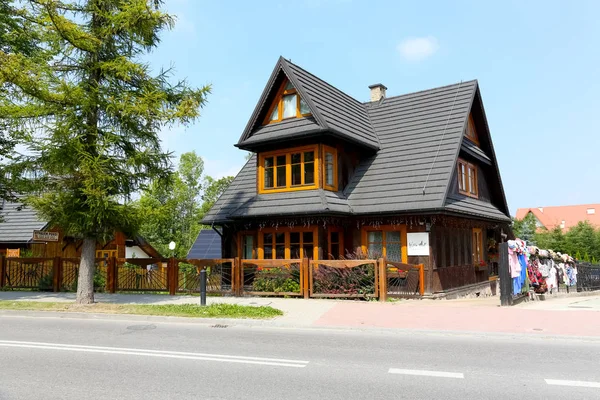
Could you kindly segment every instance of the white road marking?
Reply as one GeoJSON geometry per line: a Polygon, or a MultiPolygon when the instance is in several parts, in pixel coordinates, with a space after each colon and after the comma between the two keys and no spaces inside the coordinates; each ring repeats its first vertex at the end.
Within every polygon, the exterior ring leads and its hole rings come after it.
{"type": "Polygon", "coordinates": [[[577,387],[600,388],[600,382],[583,381],[561,380],[545,379],[545,382],[549,385],[564,386],[577,387]]]}
{"type": "Polygon", "coordinates": [[[388,373],[395,374],[409,375],[418,376],[423,376],[438,377],[447,378],[464,379],[464,374],[462,373],[449,372],[439,371],[417,370],[410,369],[406,369],[390,368],[388,373]]]}
{"type": "Polygon", "coordinates": [[[9,347],[39,349],[68,351],[111,354],[131,355],[155,357],[198,360],[263,365],[303,368],[310,362],[308,361],[257,357],[238,356],[202,353],[179,352],[175,351],[148,350],[144,349],[95,346],[61,344],[55,343],[11,341],[0,340],[0,347],[9,347]]]}

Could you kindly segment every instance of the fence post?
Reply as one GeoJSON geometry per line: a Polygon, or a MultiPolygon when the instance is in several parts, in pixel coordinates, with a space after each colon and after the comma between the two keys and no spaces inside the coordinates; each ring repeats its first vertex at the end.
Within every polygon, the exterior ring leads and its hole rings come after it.
{"type": "Polygon", "coordinates": [[[420,281],[419,288],[419,292],[421,296],[423,296],[425,292],[425,283],[424,281],[425,277],[424,268],[424,264],[420,264],[419,267],[419,283],[420,281]]]}
{"type": "Polygon", "coordinates": [[[169,258],[168,269],[169,269],[168,278],[169,294],[173,296],[176,295],[178,288],[179,271],[178,270],[179,264],[175,258],[173,257],[169,258]]]}
{"type": "Polygon", "coordinates": [[[301,278],[301,290],[303,294],[304,299],[309,299],[310,297],[310,292],[309,271],[311,267],[310,262],[308,258],[304,258],[302,259],[301,268],[301,274],[303,278],[302,280],[301,278]]]}
{"type": "Polygon", "coordinates": [[[387,267],[386,262],[384,258],[380,258],[378,261],[379,275],[379,302],[387,302],[387,267]]]}
{"type": "Polygon", "coordinates": [[[508,243],[504,242],[499,245],[499,266],[500,294],[501,306],[512,306],[513,302],[513,295],[512,280],[511,275],[509,270],[508,251],[508,243]]]}
{"type": "Polygon", "coordinates": [[[53,291],[55,292],[59,292],[60,290],[61,283],[62,261],[60,257],[56,256],[53,260],[53,291]]]}
{"type": "Polygon", "coordinates": [[[118,287],[117,283],[118,277],[117,263],[115,257],[109,257],[107,264],[107,288],[106,288],[109,293],[115,293],[118,287]]]}
{"type": "Polygon", "coordinates": [[[238,292],[237,296],[241,297],[243,296],[244,286],[244,267],[243,258],[238,258],[238,274],[237,278],[239,283],[238,286],[238,292]]]}
{"type": "Polygon", "coordinates": [[[235,257],[232,262],[231,279],[232,288],[232,292],[233,296],[239,296],[239,258],[235,257]]]}
{"type": "Polygon", "coordinates": [[[0,264],[0,290],[2,287],[3,289],[6,284],[6,279],[7,267],[6,269],[7,261],[5,255],[2,255],[2,258],[0,264]]]}

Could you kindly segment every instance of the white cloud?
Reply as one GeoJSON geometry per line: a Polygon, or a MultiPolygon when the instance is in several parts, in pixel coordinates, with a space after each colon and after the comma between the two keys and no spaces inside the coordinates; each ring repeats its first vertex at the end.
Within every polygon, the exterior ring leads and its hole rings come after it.
{"type": "Polygon", "coordinates": [[[408,38],[402,41],[397,47],[398,50],[402,57],[409,61],[420,61],[433,55],[439,48],[438,40],[432,36],[428,36],[426,37],[420,37],[408,38]]]}

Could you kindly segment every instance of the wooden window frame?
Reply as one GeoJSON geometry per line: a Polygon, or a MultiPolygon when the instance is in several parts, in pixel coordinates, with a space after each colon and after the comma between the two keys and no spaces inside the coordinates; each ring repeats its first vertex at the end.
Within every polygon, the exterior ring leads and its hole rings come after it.
{"type": "MultiPolygon", "coordinates": [[[[303,146],[290,149],[273,151],[259,154],[258,175],[258,194],[286,192],[301,190],[317,189],[319,185],[320,158],[318,145],[313,145],[309,146],[303,146]],[[265,158],[273,157],[275,159],[279,156],[285,156],[286,158],[286,186],[275,186],[272,188],[265,188],[265,182],[264,178],[265,166],[264,167],[265,158]],[[294,153],[302,153],[301,172],[301,180],[303,183],[305,179],[304,160],[304,152],[312,151],[314,155],[314,184],[305,184],[292,186],[292,179],[291,156],[294,153]]],[[[275,165],[274,170],[274,178],[276,183],[277,170],[275,165]]]]}
{"type": "Polygon", "coordinates": [[[485,260],[484,258],[483,237],[483,233],[481,228],[472,228],[472,253],[473,259],[472,261],[474,266],[479,266],[481,262],[485,260]],[[477,243],[479,243],[479,250],[477,247],[477,243]]]}
{"type": "Polygon", "coordinates": [[[333,260],[339,259],[344,256],[345,252],[344,241],[344,229],[337,227],[329,227],[327,231],[327,244],[328,248],[327,257],[328,259],[333,260]],[[339,252],[337,256],[332,253],[332,242],[331,237],[334,232],[338,233],[338,248],[339,252]]]}
{"type": "Polygon", "coordinates": [[[263,122],[263,125],[267,125],[280,122],[284,120],[289,120],[289,119],[306,117],[313,115],[309,111],[309,113],[301,114],[301,97],[295,88],[285,89],[289,81],[288,79],[285,79],[280,87],[277,92],[275,99],[269,108],[266,116],[263,122]],[[294,94],[296,95],[296,115],[291,117],[283,118],[283,96],[294,94]],[[278,105],[278,117],[275,121],[270,119],[273,111],[278,105]]]}
{"type": "MultiPolygon", "coordinates": [[[[264,259],[264,234],[268,234],[285,233],[285,259],[291,259],[290,238],[290,233],[296,233],[313,232],[313,260],[319,260],[319,248],[318,227],[314,225],[315,227],[286,229],[277,229],[273,228],[263,229],[258,232],[258,240],[257,249],[258,259],[264,259]]],[[[303,238],[301,234],[300,241],[301,258],[304,258],[304,249],[303,238]]],[[[274,248],[271,259],[276,259],[276,252],[274,248]]],[[[272,240],[275,242],[275,235],[272,240]]]]}
{"type": "Polygon", "coordinates": [[[324,145],[323,146],[323,150],[322,159],[323,169],[322,167],[323,174],[322,178],[323,184],[323,188],[330,191],[334,191],[334,192],[338,190],[338,162],[337,158],[338,156],[336,148],[324,145]],[[333,156],[333,185],[327,185],[327,178],[326,174],[327,172],[327,168],[326,153],[331,153],[333,156]]]}
{"type": "Polygon", "coordinates": [[[477,132],[472,114],[470,113],[468,118],[467,120],[467,124],[465,127],[464,136],[468,137],[467,138],[478,146],[480,145],[477,132]]]}
{"type": "Polygon", "coordinates": [[[469,163],[462,159],[459,159],[457,165],[457,169],[458,187],[459,193],[473,198],[478,198],[478,169],[475,164],[469,163]],[[465,172],[464,176],[466,188],[462,186],[463,179],[462,166],[464,166],[465,172]],[[473,178],[473,182],[470,181],[469,171],[472,171],[473,178]]]}
{"type": "Polygon", "coordinates": [[[361,227],[361,247],[363,254],[367,254],[368,250],[368,232],[382,231],[382,256],[386,259],[387,251],[386,232],[392,231],[396,232],[400,232],[401,244],[401,257],[402,263],[408,263],[407,246],[407,230],[406,225],[381,225],[377,227],[361,227]]]}
{"type": "Polygon", "coordinates": [[[117,250],[96,250],[96,258],[102,258],[100,259],[109,258],[117,257],[117,250]],[[108,256],[106,257],[103,256],[103,253],[108,253],[108,256]]]}
{"type": "Polygon", "coordinates": [[[239,231],[237,234],[238,241],[237,242],[237,254],[240,259],[244,259],[243,255],[244,245],[243,238],[246,236],[253,236],[253,244],[254,244],[252,252],[252,259],[258,259],[258,250],[257,252],[258,247],[257,232],[255,231],[239,231]]]}

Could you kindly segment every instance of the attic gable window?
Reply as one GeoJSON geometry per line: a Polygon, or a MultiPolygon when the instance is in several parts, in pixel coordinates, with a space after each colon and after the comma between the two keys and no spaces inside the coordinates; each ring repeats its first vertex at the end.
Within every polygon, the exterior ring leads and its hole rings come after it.
{"type": "Polygon", "coordinates": [[[459,193],[466,195],[471,197],[478,198],[477,168],[476,166],[461,159],[459,159],[458,164],[458,181],[459,193]]]}
{"type": "Polygon", "coordinates": [[[479,141],[474,122],[472,115],[473,114],[469,114],[469,115],[465,129],[464,134],[467,138],[476,144],[479,145],[479,141]]]}
{"type": "Polygon", "coordinates": [[[280,88],[274,101],[269,111],[268,116],[264,122],[265,125],[279,122],[286,119],[295,118],[299,118],[311,115],[310,109],[304,100],[303,101],[290,81],[286,80],[280,88]]]}

